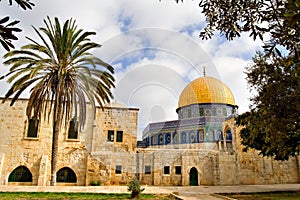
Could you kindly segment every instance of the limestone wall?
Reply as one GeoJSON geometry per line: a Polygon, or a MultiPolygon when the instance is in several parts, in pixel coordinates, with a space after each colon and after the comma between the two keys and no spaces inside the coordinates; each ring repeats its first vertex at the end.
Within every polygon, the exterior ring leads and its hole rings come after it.
{"type": "Polygon", "coordinates": [[[247,152],[243,152],[243,147],[239,134],[241,127],[236,127],[234,119],[226,120],[223,124],[224,129],[231,128],[233,137],[232,140],[233,152],[220,152],[219,160],[221,185],[240,184],[270,184],[293,183],[300,183],[300,173],[299,156],[291,158],[287,161],[276,161],[272,158],[263,157],[259,155],[259,152],[252,149],[247,152]]]}
{"type": "Polygon", "coordinates": [[[292,158],[288,161],[275,161],[269,158],[264,158],[254,154],[252,155],[248,153],[232,154],[225,152],[210,152],[205,155],[204,152],[192,150],[189,149],[184,152],[180,151],[168,150],[167,153],[161,150],[150,151],[148,150],[139,152],[140,160],[140,180],[142,184],[157,185],[190,185],[190,171],[194,166],[198,172],[198,183],[201,185],[225,185],[248,184],[271,184],[294,183],[299,183],[299,162],[296,158],[292,158]],[[178,175],[175,174],[175,166],[181,166],[182,170],[182,174],[178,175]],[[170,175],[165,175],[163,171],[164,166],[170,166],[170,175]],[[151,174],[145,174],[145,166],[151,166],[151,174]]]}
{"type": "Polygon", "coordinates": [[[96,115],[94,126],[94,130],[92,142],[93,144],[93,148],[90,152],[94,152],[110,150],[109,148],[113,146],[118,147],[123,150],[131,152],[136,148],[137,131],[138,113],[138,109],[124,108],[115,108],[113,109],[105,107],[103,111],[100,109],[97,110],[96,115]],[[116,131],[123,131],[123,142],[116,142],[116,131]],[[112,142],[107,140],[108,129],[115,132],[114,141],[112,142]]]}
{"type": "MultiPolygon", "coordinates": [[[[77,139],[68,139],[68,127],[62,127],[59,137],[59,143],[57,169],[58,170],[66,166],[75,172],[77,178],[77,182],[71,185],[87,185],[92,181],[98,178],[107,184],[122,184],[128,181],[129,177],[132,177],[135,172],[135,155],[133,151],[136,146],[137,122],[138,109],[125,109],[106,108],[103,110],[99,108],[96,109],[96,117],[94,110],[87,104],[87,120],[85,126],[79,131],[77,139]],[[123,141],[118,143],[116,142],[107,142],[106,129],[119,130],[123,131],[123,141]],[[114,176],[115,166],[119,164],[123,166],[122,174],[114,176]],[[90,173],[95,170],[95,175],[90,173]]],[[[1,139],[0,146],[0,184],[14,184],[37,185],[43,186],[50,184],[50,180],[52,132],[52,125],[51,117],[49,122],[41,119],[38,129],[38,135],[35,139],[27,137],[28,121],[25,112],[27,104],[27,100],[23,99],[17,101],[13,107],[10,107],[10,101],[9,100],[0,106],[0,135],[1,139]],[[8,183],[8,178],[12,171],[19,166],[24,166],[29,169],[32,175],[32,182],[21,183],[19,182],[12,182],[8,183]]],[[[56,183],[59,185],[70,185],[66,183],[56,183]]]]}
{"type": "MultiPolygon", "coordinates": [[[[64,167],[69,167],[76,175],[78,181],[72,185],[90,185],[92,181],[100,181],[102,185],[126,185],[134,176],[138,177],[142,184],[153,185],[190,185],[193,181],[200,185],[220,185],[253,184],[300,183],[300,157],[292,158],[284,162],[262,157],[256,151],[252,150],[246,153],[242,151],[243,147],[240,141],[239,135],[240,128],[235,126],[233,118],[223,123],[223,132],[225,133],[227,129],[231,129],[232,135],[232,143],[227,143],[226,141],[215,143],[191,145],[172,145],[140,149],[136,149],[136,144],[138,109],[121,107],[116,108],[106,107],[103,110],[97,107],[96,112],[88,105],[86,125],[79,132],[77,139],[68,139],[68,128],[63,127],[59,136],[58,170],[64,167]],[[114,131],[114,141],[108,141],[108,130],[114,131]],[[118,130],[123,132],[122,142],[116,140],[118,130]]],[[[0,184],[13,184],[46,186],[50,184],[50,179],[52,132],[52,123],[41,119],[38,130],[38,138],[27,138],[28,120],[25,113],[28,100],[18,100],[13,107],[9,106],[9,100],[0,106],[0,184]],[[8,182],[8,178],[12,171],[19,166],[25,166],[32,174],[32,182],[21,183],[17,182],[8,182]]],[[[67,183],[58,183],[58,185],[71,185],[67,183]]]]}
{"type": "Polygon", "coordinates": [[[138,173],[139,173],[139,178],[142,184],[159,185],[174,185],[178,186],[183,185],[190,185],[190,171],[192,168],[196,168],[198,173],[198,183],[205,185],[213,185],[214,181],[214,173],[210,172],[213,167],[212,155],[211,151],[188,149],[182,150],[170,149],[166,150],[160,149],[152,149],[139,150],[139,161],[140,165],[138,173]],[[145,174],[145,166],[151,166],[151,170],[149,174],[145,174]],[[169,167],[169,174],[165,174],[164,167],[169,167]],[[176,167],[180,167],[181,169],[180,173],[176,172],[176,167]]]}

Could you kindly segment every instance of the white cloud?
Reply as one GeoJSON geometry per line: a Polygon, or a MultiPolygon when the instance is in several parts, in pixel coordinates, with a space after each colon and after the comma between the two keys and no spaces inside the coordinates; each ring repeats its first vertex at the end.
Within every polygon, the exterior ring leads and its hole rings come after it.
{"type": "MultiPolygon", "coordinates": [[[[24,11],[16,6],[8,7],[3,1],[0,8],[2,16],[10,15],[12,19],[21,19],[20,27],[24,30],[18,35],[19,41],[14,43],[17,48],[26,43],[25,36],[29,36],[36,39],[37,37],[30,25],[37,27],[43,26],[43,20],[47,16],[53,17],[58,16],[62,23],[67,19],[72,18],[76,19],[78,26],[86,31],[96,31],[97,35],[91,38],[94,41],[103,44],[101,48],[92,52],[107,62],[113,63],[116,70],[116,87],[114,91],[117,101],[132,106],[140,108],[139,123],[139,133],[150,122],[178,119],[175,111],[180,93],[189,81],[202,76],[202,66],[206,66],[207,75],[218,78],[227,84],[231,89],[242,112],[246,110],[249,104],[247,87],[243,70],[260,44],[259,42],[254,42],[246,35],[229,42],[217,35],[210,40],[203,41],[198,37],[204,23],[203,17],[197,1],[187,1],[177,4],[173,1],[161,0],[114,0],[106,1],[92,0],[86,1],[74,0],[35,1],[36,5],[32,10],[24,11]]],[[[1,97],[6,91],[9,85],[2,80],[0,81],[1,97]]],[[[1,76],[7,72],[7,68],[3,67],[0,70],[1,76]]],[[[0,50],[1,56],[5,53],[2,48],[0,50]]]]}

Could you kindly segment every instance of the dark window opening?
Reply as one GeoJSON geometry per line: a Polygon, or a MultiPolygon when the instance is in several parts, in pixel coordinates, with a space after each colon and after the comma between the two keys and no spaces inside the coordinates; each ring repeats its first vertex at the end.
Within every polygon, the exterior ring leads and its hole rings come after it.
{"type": "Polygon", "coordinates": [[[164,166],[164,174],[170,174],[170,166],[164,166]]]}
{"type": "Polygon", "coordinates": [[[232,136],[231,129],[228,129],[226,132],[226,141],[231,141],[232,140],[232,136]]]}
{"type": "Polygon", "coordinates": [[[123,131],[117,131],[117,136],[116,141],[118,142],[122,142],[123,140],[123,131]]]}
{"type": "Polygon", "coordinates": [[[121,174],[122,172],[122,166],[120,165],[116,165],[115,174],[121,174]]]}
{"type": "Polygon", "coordinates": [[[39,120],[32,118],[30,120],[29,118],[28,130],[27,137],[37,138],[38,128],[39,120]]]}
{"type": "Polygon", "coordinates": [[[145,166],[145,174],[151,174],[151,166],[145,166]]]}
{"type": "Polygon", "coordinates": [[[63,182],[72,183],[76,183],[77,181],[76,175],[73,170],[67,167],[65,167],[61,169],[57,172],[56,178],[57,182],[63,182]]]}
{"type": "Polygon", "coordinates": [[[204,116],[204,108],[199,108],[199,116],[204,116]]]}
{"type": "Polygon", "coordinates": [[[77,122],[76,118],[72,118],[72,119],[69,124],[68,139],[77,139],[78,137],[78,120],[77,122]]]}
{"type": "Polygon", "coordinates": [[[175,174],[179,175],[180,173],[181,175],[181,166],[175,166],[175,174]]]}
{"type": "Polygon", "coordinates": [[[159,134],[158,138],[158,142],[160,145],[164,144],[164,138],[163,134],[159,134]]]}
{"type": "Polygon", "coordinates": [[[32,182],[32,175],[28,168],[24,166],[20,166],[18,167],[12,171],[10,175],[9,174],[8,182],[32,182]]]}
{"type": "Polygon", "coordinates": [[[108,130],[108,132],[107,141],[114,142],[114,131],[112,130],[108,130]]]}

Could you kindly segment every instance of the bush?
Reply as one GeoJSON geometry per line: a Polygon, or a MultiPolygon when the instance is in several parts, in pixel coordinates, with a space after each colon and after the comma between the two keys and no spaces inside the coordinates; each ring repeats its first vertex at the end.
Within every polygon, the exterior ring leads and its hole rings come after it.
{"type": "Polygon", "coordinates": [[[90,181],[90,186],[100,186],[101,184],[101,182],[99,181],[95,182],[97,181],[90,181]]]}
{"type": "Polygon", "coordinates": [[[144,191],[144,188],[141,189],[139,182],[136,178],[135,176],[130,182],[128,186],[128,191],[131,191],[131,197],[132,199],[135,198],[139,199],[140,197],[141,192],[144,191]]]}

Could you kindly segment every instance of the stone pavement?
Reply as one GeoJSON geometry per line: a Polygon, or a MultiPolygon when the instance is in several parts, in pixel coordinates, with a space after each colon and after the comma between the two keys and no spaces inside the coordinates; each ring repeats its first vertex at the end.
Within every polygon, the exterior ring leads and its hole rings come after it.
{"type": "MultiPolygon", "coordinates": [[[[247,193],[256,192],[263,192],[286,191],[300,191],[300,184],[275,184],[273,185],[245,185],[223,186],[159,186],[141,186],[146,190],[142,193],[161,194],[173,194],[181,199],[188,200],[193,200],[202,199],[209,200],[232,199],[218,195],[221,193],[236,193],[249,192],[247,193]]],[[[53,187],[49,186],[16,186],[0,185],[0,191],[3,192],[72,192],[95,193],[128,193],[127,186],[57,186],[53,187]]]]}

